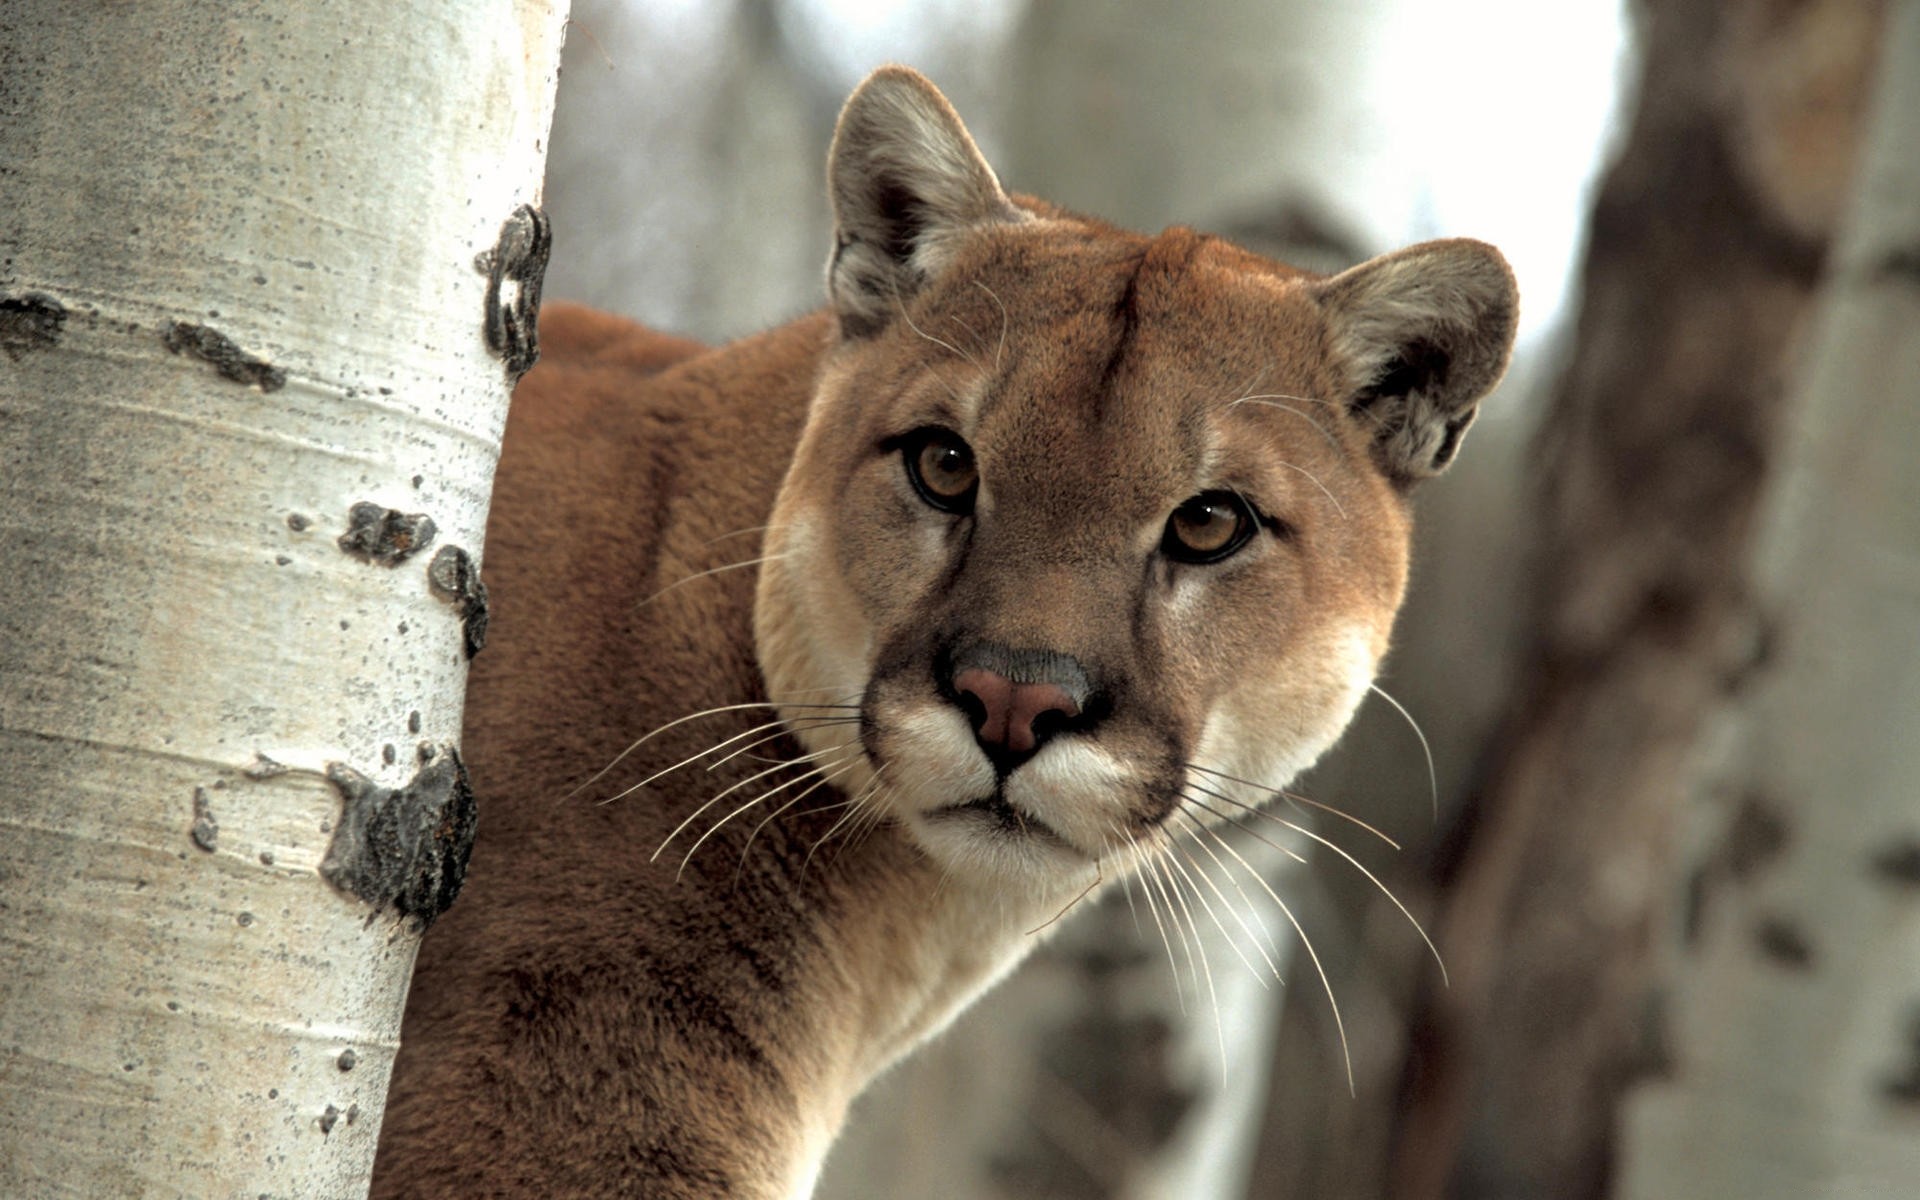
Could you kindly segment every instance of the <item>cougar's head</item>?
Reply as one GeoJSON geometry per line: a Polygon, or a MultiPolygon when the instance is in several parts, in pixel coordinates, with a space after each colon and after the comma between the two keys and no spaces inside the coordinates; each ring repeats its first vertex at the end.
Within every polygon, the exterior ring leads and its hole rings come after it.
{"type": "Polygon", "coordinates": [[[1512,275],[1496,250],[1474,241],[1429,242],[1322,279],[1181,228],[1144,238],[1006,194],[944,98],[918,74],[891,68],[875,74],[847,102],[828,167],[838,230],[828,276],[839,332],[818,377],[805,432],[773,512],[756,608],[756,644],[770,693],[808,750],[837,768],[843,789],[884,811],[949,869],[1005,873],[1033,884],[1082,878],[1095,860],[1123,859],[1186,822],[1211,823],[1283,786],[1333,744],[1358,706],[1385,649],[1408,574],[1408,487],[1446,467],[1510,353],[1517,303],[1512,275]],[[809,720],[806,702],[858,703],[858,734],[809,720]]]}

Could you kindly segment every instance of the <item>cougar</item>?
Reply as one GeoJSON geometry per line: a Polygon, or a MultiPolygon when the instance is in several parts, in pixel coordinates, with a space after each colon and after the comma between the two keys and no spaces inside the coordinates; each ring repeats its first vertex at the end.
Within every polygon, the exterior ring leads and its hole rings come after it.
{"type": "Polygon", "coordinates": [[[940,1029],[1023,956],[1058,913],[1176,843],[1189,847],[1270,797],[1336,741],[1374,678],[1407,584],[1411,487],[1447,467],[1512,348],[1517,289],[1500,253],[1476,240],[1429,241],[1323,278],[1181,227],[1145,237],[1004,190],[946,100],[916,72],[887,67],[862,83],[841,113],[827,164],[834,223],[826,308],[763,334],[712,349],[579,307],[549,304],[538,327],[544,355],[514,395],[485,549],[493,634],[471,677],[464,742],[482,812],[465,894],[421,946],[373,1187],[376,1197],[806,1197],[851,1099],[876,1073],[940,1029]]]}

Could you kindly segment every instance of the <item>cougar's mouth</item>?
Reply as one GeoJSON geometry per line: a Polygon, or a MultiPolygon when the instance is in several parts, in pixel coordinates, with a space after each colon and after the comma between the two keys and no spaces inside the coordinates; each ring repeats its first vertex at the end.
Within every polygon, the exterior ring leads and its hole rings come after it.
{"type": "Polygon", "coordinates": [[[932,819],[971,822],[978,828],[1008,836],[1033,836],[1071,850],[1071,844],[1042,820],[1006,800],[1003,787],[988,796],[962,803],[939,808],[928,814],[932,819]]]}

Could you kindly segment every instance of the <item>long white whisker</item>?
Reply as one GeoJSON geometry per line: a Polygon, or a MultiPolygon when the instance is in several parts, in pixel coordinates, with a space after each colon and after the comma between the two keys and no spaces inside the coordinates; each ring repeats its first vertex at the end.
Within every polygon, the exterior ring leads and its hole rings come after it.
{"type": "Polygon", "coordinates": [[[717,535],[701,544],[705,546],[711,546],[723,541],[749,534],[763,532],[772,530],[775,526],[769,523],[734,530],[717,535]]]}
{"type": "MultiPolygon", "coordinates": [[[[737,807],[712,825],[699,836],[685,854],[676,872],[677,881],[701,846],[734,818],[763,803],[779,792],[811,779],[824,778],[826,769],[839,766],[848,758],[834,759],[824,767],[818,765],[810,767],[792,779],[769,788],[737,807]]],[[[783,762],[768,770],[776,770],[789,764],[783,762]]],[[[716,795],[703,809],[720,798],[716,795]]],[[[669,842],[673,835],[669,835],[669,842]]]]}
{"type": "MultiPolygon", "coordinates": [[[[1136,935],[1143,936],[1131,887],[1133,870],[1131,862],[1123,862],[1118,863],[1119,876],[1136,935]]],[[[1109,849],[1116,847],[1116,842],[1124,844],[1126,840],[1116,825],[1110,823],[1102,846],[1109,849]]],[[[1116,850],[1116,857],[1134,857],[1123,850],[1116,850]]]]}
{"type": "MultiPolygon", "coordinates": [[[[598,771],[561,797],[564,802],[602,778],[635,750],[657,735],[677,726],[709,716],[747,709],[774,709],[777,705],[793,708],[815,708],[858,709],[858,704],[814,704],[783,700],[740,703],[719,706],[694,712],[664,723],[635,740],[598,771]]],[[[813,691],[826,691],[831,689],[821,688],[813,691]]]]}
{"type": "MultiPolygon", "coordinates": [[[[1250,781],[1194,763],[1187,763],[1190,769],[1227,781],[1278,795],[1296,808],[1305,805],[1339,818],[1356,826],[1375,837],[1396,851],[1402,850],[1401,844],[1378,828],[1350,813],[1301,794],[1250,781]]],[[[1279,818],[1257,807],[1210,790],[1209,794],[1226,801],[1251,814],[1278,823],[1279,818]]]]}
{"type": "Polygon", "coordinates": [[[784,552],[760,556],[751,559],[727,564],[701,571],[685,577],[651,594],[634,606],[636,611],[650,604],[666,594],[694,581],[719,574],[755,566],[767,562],[779,560],[787,556],[784,552]]]}
{"type": "Polygon", "coordinates": [[[733,784],[711,797],[699,806],[672,830],[651,855],[649,861],[656,861],[667,846],[683,831],[703,814],[728,795],[749,786],[761,778],[792,766],[816,760],[845,749],[853,743],[847,742],[788,762],[784,761],[764,769],[733,784]]]}
{"type": "MultiPolygon", "coordinates": [[[[842,724],[858,726],[862,719],[859,715],[835,715],[831,716],[802,716],[788,722],[792,732],[811,731],[842,724]]],[[[790,729],[780,729],[736,749],[706,766],[705,771],[712,772],[735,758],[747,755],[754,749],[787,735],[790,729]]]]}
{"type": "Polygon", "coordinates": [[[803,879],[812,859],[822,845],[831,840],[838,831],[861,812],[862,807],[878,788],[879,782],[877,775],[860,793],[847,802],[848,810],[817,840],[810,847],[796,878],[803,879]]]}
{"type": "Polygon", "coordinates": [[[1308,414],[1289,405],[1276,402],[1282,400],[1295,400],[1308,403],[1326,403],[1315,398],[1274,393],[1241,397],[1228,403],[1229,408],[1245,403],[1253,403],[1287,412],[1306,421],[1316,429],[1336,451],[1343,452],[1343,447],[1326,428],[1308,414]]]}
{"type": "MultiPolygon", "coordinates": [[[[1177,881],[1170,872],[1169,880],[1175,883],[1174,892],[1187,919],[1204,973],[1204,978],[1210,1003],[1215,1017],[1216,1031],[1219,1043],[1223,1076],[1227,1070],[1224,1040],[1224,1021],[1220,1009],[1212,970],[1204,939],[1199,932],[1195,915],[1183,892],[1177,886],[1177,881]]],[[[1162,856],[1168,867],[1185,875],[1184,867],[1169,853],[1163,852],[1162,856]]],[[[1211,908],[1195,887],[1195,895],[1211,915],[1211,908]]],[[[1171,850],[1172,844],[1170,836],[1167,840],[1167,846],[1171,850]]],[[[1225,937],[1225,929],[1221,928],[1221,933],[1225,937]]],[[[1219,926],[1217,916],[1214,923],[1219,926]]],[[[1196,980],[1196,1000],[1198,986],[1196,980]]],[[[1227,942],[1232,945],[1230,937],[1227,942]]]]}
{"type": "Polygon", "coordinates": [[[1291,909],[1266,880],[1263,875],[1250,864],[1223,838],[1215,831],[1208,829],[1208,833],[1216,843],[1238,862],[1272,899],[1295,930],[1321,981],[1335,1020],[1351,1095],[1357,1096],[1350,1049],[1342,1015],[1327,972],[1304,929],[1291,909]]]}
{"type": "Polygon", "coordinates": [[[1149,870],[1150,857],[1143,857],[1139,864],[1143,896],[1147,903],[1151,917],[1162,939],[1167,956],[1170,974],[1176,988],[1176,998],[1181,1014],[1185,1014],[1184,995],[1170,937],[1159,912],[1159,907],[1154,898],[1154,881],[1149,870]]]}
{"type": "Polygon", "coordinates": [[[748,730],[725,739],[652,774],[599,802],[603,805],[612,803],[645,787],[663,777],[691,764],[708,755],[716,753],[733,743],[784,724],[780,718],[757,725],[748,730]]]}
{"type": "Polygon", "coordinates": [[[884,765],[876,774],[864,798],[867,802],[858,808],[851,826],[841,839],[825,869],[829,870],[845,853],[862,845],[884,822],[887,816],[884,797],[891,794],[884,784],[884,765]]]}
{"type": "Polygon", "coordinates": [[[863,756],[856,754],[823,771],[811,784],[765,817],[754,827],[742,847],[740,861],[736,869],[735,878],[736,885],[744,866],[747,855],[753,843],[766,826],[796,806],[811,793],[828,784],[835,778],[853,769],[863,756]]]}
{"type": "Polygon", "coordinates": [[[904,322],[912,332],[927,341],[944,348],[960,359],[973,365],[978,369],[980,365],[976,360],[951,344],[920,329],[913,321],[898,293],[898,285],[896,281],[896,306],[904,322]]]}
{"type": "MultiPolygon", "coordinates": [[[[1433,956],[1442,975],[1443,985],[1450,986],[1447,968],[1434,942],[1411,912],[1375,874],[1350,853],[1330,840],[1303,826],[1282,820],[1281,824],[1293,831],[1331,850],[1363,874],[1401,913],[1418,934],[1433,956]]],[[[1189,801],[1242,829],[1232,818],[1189,796],[1189,801]]]]}
{"type": "MultiPolygon", "coordinates": [[[[1186,860],[1185,867],[1176,861],[1172,863],[1187,881],[1228,947],[1262,988],[1266,986],[1264,976],[1243,953],[1220,917],[1199,887],[1199,882],[1204,881],[1241,926],[1242,930],[1265,958],[1258,941],[1211,877],[1205,872],[1200,863],[1179,844],[1170,831],[1166,831],[1168,846],[1186,860]]],[[[1278,976],[1277,967],[1268,959],[1268,965],[1274,976],[1278,976]]]]}
{"type": "Polygon", "coordinates": [[[1009,319],[1006,306],[992,289],[978,280],[973,280],[973,286],[980,288],[993,300],[1000,310],[1002,320],[998,345],[996,349],[995,364],[995,374],[1000,371],[1008,331],[1009,319]]]}
{"type": "Polygon", "coordinates": [[[1158,886],[1167,909],[1169,921],[1182,945],[1183,954],[1189,965],[1189,973],[1197,1004],[1200,998],[1201,984],[1197,960],[1186,929],[1179,920],[1181,910],[1186,907],[1183,902],[1177,907],[1175,901],[1176,891],[1173,887],[1171,873],[1162,861],[1166,851],[1157,849],[1147,864],[1151,869],[1150,877],[1158,886]]]}
{"type": "MultiPolygon", "coordinates": [[[[1266,952],[1269,944],[1278,953],[1278,946],[1271,933],[1257,915],[1253,914],[1261,933],[1257,937],[1247,923],[1242,909],[1232,905],[1207,873],[1202,870],[1201,875],[1213,889],[1253,944],[1276,979],[1281,979],[1281,973],[1276,961],[1266,952]]],[[[1254,906],[1252,900],[1227,869],[1226,865],[1205,841],[1200,839],[1195,832],[1189,835],[1193,840],[1227,876],[1229,882],[1239,895],[1245,910],[1251,910],[1254,906]]],[[[1190,815],[1179,809],[1174,812],[1196,831],[1202,828],[1190,815]]],[[[1258,979],[1259,972],[1253,972],[1258,979]]]]}
{"type": "Polygon", "coordinates": [[[1384,699],[1405,719],[1416,735],[1422,748],[1430,783],[1430,797],[1433,820],[1437,823],[1438,812],[1437,801],[1437,774],[1430,745],[1418,723],[1404,706],[1375,683],[1369,683],[1370,690],[1384,699]]]}
{"type": "Polygon", "coordinates": [[[1348,514],[1344,508],[1330,490],[1311,472],[1304,468],[1292,463],[1281,460],[1275,460],[1278,465],[1295,471],[1307,477],[1326,497],[1333,505],[1342,519],[1347,519],[1348,514]]]}

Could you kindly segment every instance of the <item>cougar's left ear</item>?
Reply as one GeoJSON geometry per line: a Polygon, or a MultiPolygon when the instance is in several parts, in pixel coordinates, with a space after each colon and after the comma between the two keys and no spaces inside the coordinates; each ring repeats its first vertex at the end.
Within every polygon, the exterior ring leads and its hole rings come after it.
{"type": "Polygon", "coordinates": [[[852,94],[839,117],[828,161],[829,188],[836,226],[834,250],[828,268],[828,289],[845,337],[866,337],[885,327],[917,289],[943,269],[954,241],[968,230],[992,223],[1023,220],[1027,215],[1008,199],[956,113],[937,89],[919,73],[899,66],[875,70],[852,94]]]}
{"type": "Polygon", "coordinates": [[[1497,249],[1475,240],[1455,239],[1424,243],[1379,257],[1312,286],[1329,323],[1331,351],[1346,374],[1346,406],[1375,430],[1374,453],[1381,470],[1402,487],[1439,473],[1451,462],[1483,396],[1498,382],[1510,358],[1518,311],[1517,287],[1511,269],[1497,249]]]}

